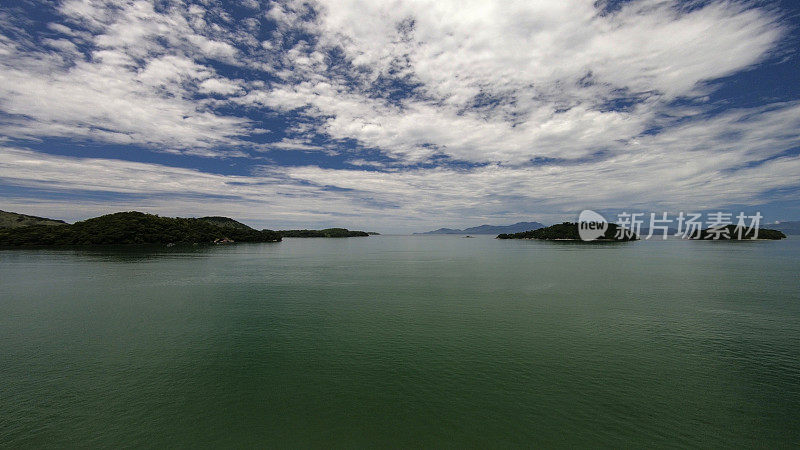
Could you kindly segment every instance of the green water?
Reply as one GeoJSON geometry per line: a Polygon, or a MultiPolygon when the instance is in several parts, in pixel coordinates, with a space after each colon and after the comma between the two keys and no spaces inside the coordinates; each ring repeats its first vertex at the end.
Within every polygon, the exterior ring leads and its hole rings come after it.
{"type": "Polygon", "coordinates": [[[283,243],[143,251],[122,250],[0,251],[0,447],[195,447],[218,446],[329,447],[505,447],[509,446],[566,447],[787,447],[800,445],[800,240],[740,243],[675,241],[593,245],[436,236],[381,236],[345,239],[286,239],[283,243]]]}

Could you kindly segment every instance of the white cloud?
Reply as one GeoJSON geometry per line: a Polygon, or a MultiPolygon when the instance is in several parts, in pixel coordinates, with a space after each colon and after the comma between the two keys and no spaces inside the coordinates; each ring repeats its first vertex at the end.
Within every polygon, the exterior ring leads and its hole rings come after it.
{"type": "MultiPolygon", "coordinates": [[[[0,148],[0,178],[7,184],[43,189],[97,191],[120,194],[139,194],[148,198],[127,204],[152,207],[155,196],[177,199],[170,205],[162,205],[155,211],[179,214],[179,208],[194,214],[212,213],[214,209],[256,218],[267,226],[293,226],[305,223],[349,225],[366,223],[394,231],[415,231],[439,224],[466,225],[479,220],[512,221],[525,219],[554,220],[569,218],[583,208],[661,208],[668,211],[706,209],[738,204],[761,204],[776,200],[773,190],[796,187],[800,164],[799,156],[783,156],[780,149],[800,146],[798,135],[790,131],[800,128],[800,103],[790,103],[767,109],[736,110],[711,118],[700,119],[655,135],[644,136],[627,144],[625,150],[579,164],[564,165],[510,166],[495,164],[470,169],[426,168],[382,171],[353,169],[325,169],[314,166],[287,167],[265,166],[251,176],[226,176],[164,166],[112,160],[57,157],[15,148],[0,148]],[[200,199],[225,195],[225,200],[200,199]]],[[[370,161],[351,160],[351,166],[376,167],[370,161]]]]}
{"type": "MultiPolygon", "coordinates": [[[[776,198],[770,191],[797,187],[800,159],[786,152],[800,145],[800,105],[795,102],[769,104],[710,115],[709,95],[717,79],[746,70],[772,57],[787,30],[774,13],[735,1],[691,3],[667,0],[640,0],[623,3],[617,11],[601,12],[596,0],[550,1],[392,1],[343,0],[338,3],[286,1],[258,13],[258,2],[242,2],[254,15],[238,23],[208,0],[201,6],[176,3],[156,11],[151,3],[71,0],[60,5],[61,21],[48,26],[59,37],[42,41],[46,47],[0,35],[0,110],[7,115],[0,123],[4,139],[58,137],[128,144],[214,156],[240,149],[319,151],[341,156],[352,170],[267,166],[251,176],[223,176],[150,164],[58,157],[8,147],[0,149],[0,178],[4,183],[38,189],[81,190],[143,196],[140,204],[162,211],[251,212],[263,205],[256,218],[297,225],[350,220],[414,231],[431,224],[470,225],[469,218],[541,219],[568,215],[579,209],[640,206],[695,209],[740,203],[759,204],[776,198]],[[215,111],[216,106],[241,107],[289,122],[281,142],[254,145],[245,138],[260,131],[245,117],[215,111]],[[351,148],[335,146],[349,141],[389,157],[387,162],[375,162],[351,148]],[[232,80],[214,70],[214,62],[238,66],[246,74],[232,80]],[[278,21],[270,39],[263,39],[259,18],[278,21]],[[455,170],[447,161],[479,163],[478,167],[455,170]],[[224,203],[206,204],[202,196],[229,195],[224,203]]],[[[114,200],[116,205],[136,206],[134,200],[114,200]]]]}
{"type": "Polygon", "coordinates": [[[236,83],[229,80],[216,78],[209,78],[199,84],[199,91],[205,93],[213,93],[227,95],[231,95],[240,91],[241,87],[236,83]]]}
{"type": "Polygon", "coordinates": [[[31,139],[54,136],[148,146],[169,151],[184,151],[201,155],[230,154],[231,150],[219,148],[246,145],[240,138],[257,131],[246,118],[216,114],[204,101],[194,99],[194,92],[232,95],[240,91],[237,82],[217,75],[214,69],[204,63],[206,59],[232,60],[237,52],[232,46],[196,33],[183,15],[187,11],[176,8],[164,13],[156,12],[150,3],[142,1],[116,5],[93,1],[70,1],[62,4],[60,10],[65,16],[64,23],[52,23],[49,28],[67,36],[84,36],[70,27],[77,24],[93,30],[88,43],[81,37],[75,39],[90,46],[88,55],[79,53],[75,44],[67,39],[50,39],[43,42],[56,51],[32,48],[2,41],[5,56],[0,62],[0,110],[11,116],[0,123],[0,133],[11,137],[31,139]]]}
{"type": "Polygon", "coordinates": [[[677,2],[649,0],[627,3],[615,13],[599,14],[594,0],[573,1],[453,2],[432,1],[378,2],[354,0],[317,6],[322,12],[315,22],[302,22],[302,7],[292,3],[269,12],[288,29],[294,27],[318,34],[317,47],[296,46],[285,58],[287,83],[269,91],[251,92],[239,101],[290,111],[307,105],[324,122],[318,130],[339,139],[354,138],[360,143],[412,161],[440,153],[466,161],[520,163],[536,157],[578,158],[616,145],[618,141],[632,138],[644,131],[658,115],[669,111],[667,104],[677,97],[701,97],[710,89],[706,82],[743,70],[767,57],[785,31],[771,14],[729,2],[714,2],[690,12],[680,11],[677,2]],[[384,76],[407,77],[418,84],[418,94],[391,105],[373,96],[374,82],[384,76]],[[352,88],[352,81],[325,76],[328,66],[314,57],[331,48],[341,48],[353,67],[349,75],[360,81],[362,90],[352,88]],[[636,95],[640,100],[628,111],[605,108],[606,103],[636,95]],[[475,105],[481,98],[496,102],[487,106],[475,105]]]}

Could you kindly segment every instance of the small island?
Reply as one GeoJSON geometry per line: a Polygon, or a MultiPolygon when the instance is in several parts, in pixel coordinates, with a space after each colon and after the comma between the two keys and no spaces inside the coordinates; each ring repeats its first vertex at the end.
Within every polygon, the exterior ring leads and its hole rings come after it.
{"type": "Polygon", "coordinates": [[[362,231],[355,231],[342,228],[327,228],[329,229],[315,230],[282,230],[277,232],[283,237],[296,238],[333,238],[356,237],[366,237],[372,234],[362,231]]]}
{"type": "Polygon", "coordinates": [[[727,241],[752,240],[779,240],[787,237],[784,233],[778,230],[762,228],[758,229],[757,234],[755,230],[731,224],[729,225],[705,229],[691,236],[690,239],[695,240],[723,240],[727,241]]]}
{"type": "MultiPolygon", "coordinates": [[[[577,241],[584,242],[579,235],[578,223],[564,222],[563,223],[533,230],[510,234],[499,234],[496,239],[528,239],[545,240],[568,241],[577,241]]],[[[617,224],[609,223],[608,227],[602,236],[595,240],[590,242],[619,242],[634,241],[640,239],[637,235],[629,230],[620,228],[617,224]]]]}

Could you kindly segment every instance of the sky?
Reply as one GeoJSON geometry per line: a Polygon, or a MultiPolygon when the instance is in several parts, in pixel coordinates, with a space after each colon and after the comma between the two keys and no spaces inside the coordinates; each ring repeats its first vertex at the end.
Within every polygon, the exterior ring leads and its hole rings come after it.
{"type": "Polygon", "coordinates": [[[548,224],[576,218],[580,211],[759,211],[769,220],[800,220],[800,1],[672,0],[377,1],[367,0],[262,2],[254,0],[146,1],[69,0],[49,2],[10,0],[0,4],[0,209],[74,221],[116,211],[135,210],[170,216],[226,215],[260,228],[316,228],[334,226],[399,233],[534,220],[548,224]]]}

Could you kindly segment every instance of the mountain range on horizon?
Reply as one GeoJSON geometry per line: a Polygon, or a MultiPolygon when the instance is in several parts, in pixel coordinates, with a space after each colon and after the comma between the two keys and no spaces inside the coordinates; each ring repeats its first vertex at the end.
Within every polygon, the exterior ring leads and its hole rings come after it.
{"type": "Polygon", "coordinates": [[[490,234],[515,233],[533,230],[545,227],[542,223],[532,221],[534,222],[520,222],[509,225],[492,225],[486,224],[474,227],[463,229],[441,228],[436,230],[418,233],[413,233],[417,235],[444,234],[490,234]]]}

